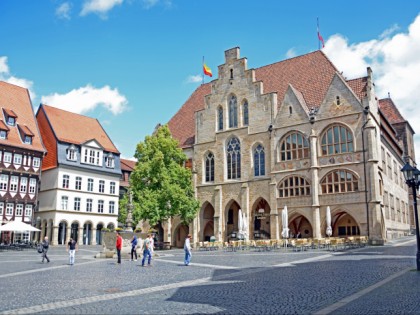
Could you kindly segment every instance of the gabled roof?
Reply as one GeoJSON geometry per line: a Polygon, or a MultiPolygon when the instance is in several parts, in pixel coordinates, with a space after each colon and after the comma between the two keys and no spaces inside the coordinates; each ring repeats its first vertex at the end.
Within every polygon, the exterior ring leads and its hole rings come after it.
{"type": "MultiPolygon", "coordinates": [[[[334,75],[339,74],[337,69],[322,51],[318,50],[307,54],[282,61],[255,69],[255,75],[256,81],[262,81],[263,85],[264,93],[268,93],[273,92],[277,93],[278,107],[283,100],[288,87],[291,85],[301,101],[304,100],[307,108],[319,108],[333,79],[334,75]]],[[[172,117],[168,123],[170,129],[173,137],[179,141],[180,147],[188,147],[194,144],[195,138],[195,126],[194,113],[205,108],[204,96],[211,93],[211,85],[208,83],[197,88],[176,114],[172,117]]],[[[357,96],[361,99],[365,96],[366,92],[367,78],[361,78],[347,81],[357,96]]]]}
{"type": "Polygon", "coordinates": [[[406,121],[394,103],[391,98],[386,98],[384,99],[380,99],[379,102],[379,108],[391,124],[406,122],[406,121]]]}
{"type": "Polygon", "coordinates": [[[39,110],[44,110],[50,125],[58,141],[81,145],[90,140],[94,139],[107,151],[115,153],[120,153],[117,149],[102,127],[98,120],[93,118],[56,108],[42,103],[39,110]]]}
{"type": "MultiPolygon", "coordinates": [[[[0,145],[4,145],[17,147],[35,151],[46,152],[41,139],[31,102],[28,90],[24,88],[8,83],[0,81],[0,109],[0,117],[2,120],[6,119],[5,114],[15,118],[17,118],[15,126],[6,126],[9,129],[7,139],[0,139],[0,145]],[[24,144],[18,131],[18,125],[22,128],[30,130],[33,135],[32,144],[24,144]]],[[[5,125],[4,120],[2,126],[5,125]]]]}

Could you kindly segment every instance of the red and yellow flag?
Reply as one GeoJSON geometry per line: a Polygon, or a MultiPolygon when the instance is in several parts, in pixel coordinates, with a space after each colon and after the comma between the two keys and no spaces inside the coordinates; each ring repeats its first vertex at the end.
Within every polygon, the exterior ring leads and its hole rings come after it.
{"type": "Polygon", "coordinates": [[[210,68],[204,63],[203,64],[203,71],[205,75],[212,77],[212,72],[210,68]]]}

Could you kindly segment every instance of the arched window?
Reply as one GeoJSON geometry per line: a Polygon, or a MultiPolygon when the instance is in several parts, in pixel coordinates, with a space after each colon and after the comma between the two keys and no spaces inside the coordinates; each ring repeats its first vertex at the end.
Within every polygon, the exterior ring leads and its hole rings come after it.
{"type": "Polygon", "coordinates": [[[243,126],[248,126],[249,122],[248,104],[248,103],[246,99],[243,103],[243,126]]]}
{"type": "Polygon", "coordinates": [[[302,196],[307,196],[311,194],[310,189],[310,185],[306,179],[302,177],[297,176],[293,176],[285,179],[280,183],[278,188],[279,190],[279,196],[280,198],[284,198],[302,196]]]}
{"type": "Polygon", "coordinates": [[[213,182],[214,180],[214,157],[213,153],[209,152],[206,157],[205,166],[205,181],[208,182],[213,182]]]}
{"type": "Polygon", "coordinates": [[[71,146],[67,148],[66,153],[67,160],[76,161],[77,159],[77,148],[72,144],[71,146]]]}
{"type": "Polygon", "coordinates": [[[217,117],[218,123],[218,131],[223,130],[223,109],[220,105],[218,108],[217,115],[219,116],[217,117]]]}
{"type": "Polygon", "coordinates": [[[354,152],[353,145],[353,138],[351,133],[345,126],[335,125],[328,128],[324,133],[322,137],[321,143],[322,155],[330,155],[343,153],[354,152]]]}
{"type": "Polygon", "coordinates": [[[257,144],[259,145],[254,149],[254,175],[257,176],[264,176],[265,174],[265,155],[264,148],[261,144],[257,144]]]}
{"type": "Polygon", "coordinates": [[[348,192],[358,191],[358,178],[352,173],[348,171],[344,170],[334,170],[326,175],[321,181],[322,194],[328,194],[348,192]]]}
{"type": "Polygon", "coordinates": [[[241,154],[240,143],[238,139],[234,137],[230,139],[227,145],[227,178],[230,179],[239,179],[241,176],[241,154]]]}
{"type": "Polygon", "coordinates": [[[230,98],[229,103],[229,128],[233,128],[238,127],[238,116],[237,99],[233,94],[230,98]]]}
{"type": "Polygon", "coordinates": [[[282,139],[280,143],[280,160],[283,161],[293,160],[300,159],[304,159],[309,157],[309,142],[301,133],[297,132],[291,132],[282,139]]]}

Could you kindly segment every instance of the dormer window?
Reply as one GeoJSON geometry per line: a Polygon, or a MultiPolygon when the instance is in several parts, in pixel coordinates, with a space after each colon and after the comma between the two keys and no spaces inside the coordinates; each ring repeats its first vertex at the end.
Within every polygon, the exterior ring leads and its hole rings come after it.
{"type": "Polygon", "coordinates": [[[82,159],[82,163],[100,166],[102,166],[102,150],[99,150],[85,147],[83,148],[82,149],[82,154],[83,158],[82,159]]]}
{"type": "Polygon", "coordinates": [[[32,144],[34,135],[30,129],[25,125],[22,125],[18,124],[18,129],[22,140],[24,144],[32,144]]]}
{"type": "Polygon", "coordinates": [[[15,114],[13,110],[9,109],[7,109],[3,108],[5,118],[7,125],[11,126],[15,126],[16,124],[17,115],[15,114]]]}
{"type": "Polygon", "coordinates": [[[73,144],[66,150],[66,154],[67,160],[74,161],[78,160],[77,159],[77,149],[73,144]]]}
{"type": "Polygon", "coordinates": [[[115,166],[115,160],[113,155],[111,154],[113,153],[109,153],[105,158],[105,161],[106,167],[110,168],[114,168],[115,166]]]}
{"type": "Polygon", "coordinates": [[[3,121],[4,120],[0,120],[0,139],[7,139],[8,131],[10,130],[7,126],[3,121]]]}

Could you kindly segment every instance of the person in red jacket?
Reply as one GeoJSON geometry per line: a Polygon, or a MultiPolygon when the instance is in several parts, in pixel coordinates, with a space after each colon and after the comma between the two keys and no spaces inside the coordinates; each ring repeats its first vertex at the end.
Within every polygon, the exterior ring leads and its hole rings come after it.
{"type": "Polygon", "coordinates": [[[122,238],[119,231],[117,231],[116,244],[117,256],[118,260],[117,263],[120,264],[121,264],[121,252],[123,239],[122,238]]]}

